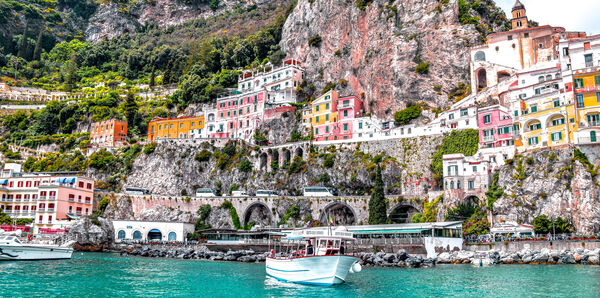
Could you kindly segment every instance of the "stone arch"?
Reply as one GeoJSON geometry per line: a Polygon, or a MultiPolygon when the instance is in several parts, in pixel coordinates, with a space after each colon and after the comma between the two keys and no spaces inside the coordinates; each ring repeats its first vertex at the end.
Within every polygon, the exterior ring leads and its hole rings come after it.
{"type": "Polygon", "coordinates": [[[177,234],[174,232],[169,232],[168,235],[168,241],[177,241],[177,234]]]}
{"type": "Polygon", "coordinates": [[[120,239],[124,239],[125,237],[125,232],[124,230],[120,230],[119,229],[117,238],[120,239]]]}
{"type": "Polygon", "coordinates": [[[295,153],[294,157],[296,156],[300,156],[298,157],[303,158],[303,152],[304,154],[302,147],[298,147],[295,149],[295,153]]]}
{"type": "Polygon", "coordinates": [[[511,75],[511,74],[506,71],[501,71],[497,73],[498,81],[498,82],[502,82],[507,80],[510,79],[511,75]]]}
{"type": "Polygon", "coordinates": [[[250,224],[251,221],[261,226],[270,226],[273,221],[273,216],[271,211],[269,207],[263,202],[258,201],[250,204],[245,210],[243,214],[243,224],[246,225],[250,224]]]}
{"type": "Polygon", "coordinates": [[[282,165],[285,165],[287,162],[288,166],[291,162],[291,152],[287,148],[283,148],[285,149],[282,149],[282,165]]]}
{"type": "Polygon", "coordinates": [[[389,215],[390,223],[394,224],[407,223],[413,222],[412,221],[412,217],[414,214],[419,213],[418,209],[411,205],[404,204],[400,204],[392,208],[392,209],[389,215]]]}
{"type": "Polygon", "coordinates": [[[259,166],[260,170],[265,170],[267,169],[267,165],[268,155],[266,152],[262,152],[259,157],[259,166]]]}
{"type": "Polygon", "coordinates": [[[475,195],[468,195],[463,199],[463,203],[467,204],[476,205],[479,203],[479,198],[475,195]]]}
{"type": "Polygon", "coordinates": [[[148,241],[157,240],[162,240],[162,232],[158,229],[155,228],[148,231],[147,235],[147,239],[148,241]]]}
{"type": "Polygon", "coordinates": [[[474,56],[474,60],[477,61],[486,61],[486,57],[485,52],[481,51],[477,51],[474,56]]]}
{"type": "Polygon", "coordinates": [[[336,201],[328,204],[324,207],[318,220],[326,225],[329,220],[330,215],[334,222],[335,225],[351,225],[356,224],[358,218],[356,213],[352,207],[345,203],[341,201],[336,201]]]}
{"type": "Polygon", "coordinates": [[[477,88],[479,89],[483,89],[487,87],[488,86],[487,79],[487,72],[484,68],[480,68],[482,69],[477,70],[477,88]]]}

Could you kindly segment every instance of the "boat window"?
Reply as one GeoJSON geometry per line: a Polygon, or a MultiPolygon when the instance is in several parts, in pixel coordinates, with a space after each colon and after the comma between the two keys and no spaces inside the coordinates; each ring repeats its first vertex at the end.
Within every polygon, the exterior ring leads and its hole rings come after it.
{"type": "Polygon", "coordinates": [[[20,240],[17,238],[14,239],[14,240],[16,243],[21,244],[20,240]]]}
{"type": "Polygon", "coordinates": [[[329,248],[332,247],[333,243],[332,239],[331,241],[330,239],[327,244],[328,249],[329,248]]]}
{"type": "Polygon", "coordinates": [[[333,247],[338,248],[340,247],[340,240],[335,240],[335,246],[333,247]]]}
{"type": "Polygon", "coordinates": [[[319,247],[326,247],[326,240],[320,240],[319,243],[319,247]]]}

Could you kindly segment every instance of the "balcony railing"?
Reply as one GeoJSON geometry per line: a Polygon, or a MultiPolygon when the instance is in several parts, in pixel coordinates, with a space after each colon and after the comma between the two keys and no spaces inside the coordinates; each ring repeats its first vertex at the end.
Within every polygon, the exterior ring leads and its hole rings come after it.
{"type": "Polygon", "coordinates": [[[45,196],[40,196],[39,199],[39,201],[43,201],[46,200],[47,197],[45,196]]]}
{"type": "Polygon", "coordinates": [[[76,212],[77,217],[78,216],[81,216],[83,214],[81,213],[83,212],[80,211],[76,212]]]}
{"type": "Polygon", "coordinates": [[[54,212],[55,208],[48,208],[47,207],[46,212],[54,212]]]}
{"type": "Polygon", "coordinates": [[[74,202],[76,200],[73,198],[68,198],[69,203],[70,202],[74,202]]]}
{"type": "Polygon", "coordinates": [[[494,140],[494,136],[484,136],[483,139],[484,142],[493,142],[494,140]]]}
{"type": "Polygon", "coordinates": [[[575,88],[575,93],[582,93],[591,92],[600,91],[600,86],[587,86],[589,87],[575,88]]]}
{"type": "Polygon", "coordinates": [[[589,128],[590,127],[600,126],[600,121],[589,121],[588,124],[589,128]]]}
{"type": "Polygon", "coordinates": [[[50,196],[49,195],[48,200],[52,200],[51,201],[56,199],[56,197],[54,196],[50,196]]]}

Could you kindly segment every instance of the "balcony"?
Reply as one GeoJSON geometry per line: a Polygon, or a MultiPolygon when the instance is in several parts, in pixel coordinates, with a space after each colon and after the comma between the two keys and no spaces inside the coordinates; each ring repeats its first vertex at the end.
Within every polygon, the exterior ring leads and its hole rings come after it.
{"type": "Polygon", "coordinates": [[[39,201],[45,201],[47,197],[45,196],[40,196],[39,199],[39,201]]]}
{"type": "Polygon", "coordinates": [[[52,196],[48,197],[48,200],[52,201],[57,199],[56,198],[55,196],[52,196]]]}
{"type": "Polygon", "coordinates": [[[75,214],[78,216],[81,216],[82,214],[82,212],[81,211],[77,211],[75,214]]]}
{"type": "Polygon", "coordinates": [[[75,200],[76,199],[69,197],[71,198],[68,198],[69,203],[70,202],[74,202],[75,200]]]}
{"type": "Polygon", "coordinates": [[[56,210],[53,208],[47,208],[45,212],[53,212],[56,210]]]}
{"type": "Polygon", "coordinates": [[[575,93],[582,93],[595,92],[600,91],[600,86],[587,86],[589,87],[574,88],[575,93]]]}
{"type": "Polygon", "coordinates": [[[493,142],[494,140],[494,136],[484,136],[483,139],[484,142],[493,142]]]}

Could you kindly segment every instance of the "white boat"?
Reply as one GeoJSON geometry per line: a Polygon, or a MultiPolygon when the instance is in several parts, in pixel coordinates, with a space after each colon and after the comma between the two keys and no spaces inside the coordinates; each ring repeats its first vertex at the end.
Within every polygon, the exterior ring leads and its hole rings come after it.
{"type": "Polygon", "coordinates": [[[331,228],[315,228],[300,230],[295,230],[285,239],[288,240],[288,248],[291,241],[297,240],[297,250],[286,256],[279,256],[272,250],[270,255],[266,258],[266,275],[281,281],[305,284],[318,285],[332,285],[344,283],[348,272],[355,273],[362,271],[358,256],[346,254],[347,243],[354,240],[352,233],[348,232],[345,227],[338,227],[334,230],[331,228]]]}
{"type": "Polygon", "coordinates": [[[73,251],[73,248],[54,245],[30,244],[24,244],[19,240],[17,236],[8,234],[0,234],[0,261],[19,260],[47,260],[70,259],[73,251]]]}

